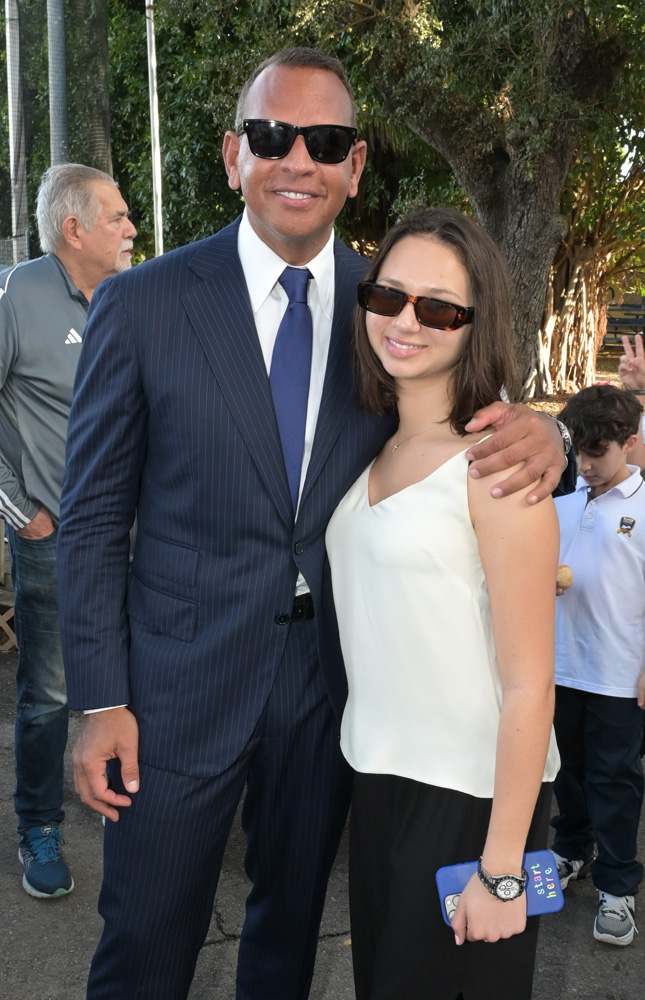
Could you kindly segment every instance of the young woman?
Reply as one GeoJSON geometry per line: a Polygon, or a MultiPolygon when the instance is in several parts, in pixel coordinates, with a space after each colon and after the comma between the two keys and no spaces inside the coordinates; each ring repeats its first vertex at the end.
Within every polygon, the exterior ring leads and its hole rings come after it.
{"type": "Polygon", "coordinates": [[[545,847],[552,781],[558,765],[552,736],[555,577],[558,559],[558,527],[551,500],[530,507],[526,491],[498,500],[491,495],[491,483],[468,476],[468,447],[486,435],[466,435],[464,428],[475,410],[514,390],[515,375],[510,342],[510,299],[504,263],[491,240],[474,222],[455,210],[435,209],[409,216],[390,230],[359,289],[355,337],[356,377],[365,406],[376,412],[398,411],[399,429],[341,502],[326,532],[336,606],[349,683],[349,696],[342,724],[341,748],[355,772],[350,855],[350,897],[357,1000],[529,1000],[538,928],[534,917],[527,924],[522,865],[523,851],[545,847]],[[443,923],[435,878],[437,867],[481,858],[481,872],[473,876],[462,894],[450,928],[443,923]],[[498,876],[511,876],[514,898],[502,902],[494,893],[498,876]]]}

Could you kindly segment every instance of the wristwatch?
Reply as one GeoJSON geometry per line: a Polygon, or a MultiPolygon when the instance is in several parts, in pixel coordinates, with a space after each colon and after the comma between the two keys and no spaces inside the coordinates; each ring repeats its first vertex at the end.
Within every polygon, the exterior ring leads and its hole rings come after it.
{"type": "Polygon", "coordinates": [[[572,442],[570,434],[565,424],[557,418],[552,417],[557,425],[561,435],[563,443],[565,456],[567,456],[572,446],[572,442]]]}
{"type": "Polygon", "coordinates": [[[510,874],[495,876],[490,875],[482,868],[482,860],[480,856],[477,869],[477,874],[480,880],[489,893],[501,901],[510,901],[518,897],[524,892],[527,880],[527,873],[523,868],[521,877],[510,874]]]}

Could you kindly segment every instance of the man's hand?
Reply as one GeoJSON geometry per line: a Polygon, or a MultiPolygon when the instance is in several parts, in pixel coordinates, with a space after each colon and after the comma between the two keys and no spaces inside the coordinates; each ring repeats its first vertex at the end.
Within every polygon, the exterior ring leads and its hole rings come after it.
{"type": "Polygon", "coordinates": [[[521,404],[507,404],[499,401],[477,411],[466,427],[467,432],[477,432],[492,424],[496,432],[484,441],[467,450],[466,458],[475,460],[469,471],[472,478],[479,478],[523,463],[522,468],[491,489],[491,495],[496,498],[508,495],[525,488],[539,480],[535,489],[526,497],[529,504],[537,503],[550,495],[557,485],[567,463],[561,436],[555,421],[548,416],[521,404]]]}
{"type": "Polygon", "coordinates": [[[34,540],[44,538],[54,534],[55,526],[51,517],[47,509],[41,506],[34,518],[23,528],[18,530],[16,533],[25,538],[34,540]]]}
{"type": "Polygon", "coordinates": [[[119,815],[116,807],[131,806],[131,800],[128,796],[119,794],[109,788],[105,774],[107,761],[117,757],[121,760],[121,776],[127,790],[134,793],[139,789],[138,748],[138,726],[134,715],[126,708],[115,708],[86,715],[82,729],[73,751],[75,789],[84,803],[113,821],[118,821],[119,815]]]}
{"type": "Polygon", "coordinates": [[[635,334],[633,349],[628,336],[621,336],[624,352],[619,361],[618,372],[620,379],[627,388],[636,389],[645,389],[645,353],[643,345],[643,338],[641,334],[635,334]]]}

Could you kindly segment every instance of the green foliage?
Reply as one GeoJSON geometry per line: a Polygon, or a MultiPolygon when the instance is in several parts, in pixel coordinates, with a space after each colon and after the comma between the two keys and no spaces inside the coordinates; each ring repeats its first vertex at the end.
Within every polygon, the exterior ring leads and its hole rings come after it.
{"type": "MultiPolygon", "coordinates": [[[[374,244],[394,217],[413,203],[436,201],[435,189],[438,184],[448,192],[456,187],[448,166],[405,126],[391,119],[353,50],[354,38],[349,31],[327,46],[316,23],[303,21],[298,4],[250,2],[163,0],[156,5],[157,74],[162,155],[164,243],[166,249],[203,237],[232,221],[244,206],[239,193],[229,190],[221,157],[221,145],[225,130],[233,125],[238,92],[254,66],[277,49],[293,43],[318,45],[340,55],[356,78],[360,127],[369,140],[371,154],[358,197],[348,204],[338,223],[339,235],[365,250],[374,244]]],[[[145,25],[140,5],[122,0],[110,0],[110,54],[112,129],[114,168],[138,229],[137,248],[147,256],[153,253],[153,220],[145,25]]]]}
{"type": "MultiPolygon", "coordinates": [[[[19,7],[20,39],[20,59],[21,63],[28,181],[28,205],[33,207],[40,178],[49,161],[48,93],[47,76],[47,40],[43,28],[46,18],[46,0],[22,0],[19,7]]],[[[0,32],[2,36],[2,47],[0,59],[0,207],[0,236],[5,237],[11,236],[11,196],[7,72],[5,40],[6,34],[5,15],[6,11],[4,4],[0,13],[0,32]]],[[[32,209],[30,213],[30,243],[33,253],[37,252],[37,239],[32,209]]]]}
{"type": "MultiPolygon", "coordinates": [[[[273,51],[290,44],[315,44],[342,57],[356,85],[361,132],[368,138],[371,154],[358,197],[348,204],[338,223],[339,235],[365,250],[374,244],[396,216],[414,203],[431,203],[449,196],[464,199],[445,161],[384,108],[350,29],[323,39],[319,24],[304,17],[305,5],[244,0],[234,5],[220,0],[158,0],[155,6],[158,91],[161,135],[164,243],[166,249],[203,237],[233,220],[244,205],[238,192],[229,190],[221,156],[223,134],[233,123],[238,92],[252,68],[273,51]]],[[[141,0],[108,0],[111,128],[113,169],[139,232],[135,247],[141,257],[154,254],[154,231],[145,12],[141,0]]],[[[46,0],[22,0],[23,68],[26,96],[30,205],[49,159],[46,0]]],[[[81,42],[95,0],[86,0],[87,17],[79,17],[79,0],[67,0],[68,85],[71,159],[88,162],[81,125],[86,88],[79,67],[88,71],[81,42]]],[[[8,140],[5,129],[1,139],[0,192],[9,207],[8,140]]],[[[0,115],[6,120],[6,95],[0,94],[0,115]]]]}
{"type": "MultiPolygon", "coordinates": [[[[50,163],[48,58],[47,45],[47,0],[19,0],[20,52],[28,174],[28,201],[30,208],[30,242],[32,255],[39,253],[34,216],[36,193],[43,173],[50,163]]],[[[69,152],[69,159],[76,162],[90,162],[88,155],[89,110],[93,105],[91,90],[97,73],[95,23],[102,0],[66,0],[65,9],[69,152]]],[[[3,207],[1,235],[9,235],[11,226],[8,124],[4,8],[0,13],[0,31],[2,35],[2,52],[0,62],[0,120],[4,126],[0,135],[0,203],[3,207]]]]}
{"type": "MultiPolygon", "coordinates": [[[[570,143],[573,162],[561,199],[562,214],[571,222],[569,242],[579,239],[588,248],[607,237],[614,248],[622,238],[631,262],[637,262],[643,195],[635,180],[626,199],[620,159],[630,149],[634,164],[643,159],[645,83],[641,54],[645,41],[645,0],[588,0],[316,0],[157,0],[155,7],[163,187],[164,237],[166,249],[207,235],[233,219],[243,206],[239,194],[229,190],[221,158],[222,135],[232,125],[237,96],[244,79],[260,60],[284,45],[309,43],[339,56],[347,67],[357,94],[360,130],[371,150],[358,197],[349,203],[339,221],[340,235],[366,250],[400,213],[417,204],[448,203],[467,208],[464,171],[454,170],[460,156],[491,175],[511,162],[517,173],[530,181],[546,157],[570,143]]],[[[113,168],[140,233],[136,247],[146,257],[154,252],[145,12],[142,0],[108,0],[113,168]]],[[[21,0],[31,205],[40,176],[49,161],[45,0],[21,0]]],[[[80,0],[67,0],[71,157],[85,159],[77,118],[83,103],[83,81],[74,69],[85,21],[77,16],[80,0]]],[[[0,88],[0,203],[5,231],[9,200],[5,81],[0,88]]],[[[88,10],[100,0],[85,0],[88,10]]]]}
{"type": "Polygon", "coordinates": [[[134,246],[137,257],[154,255],[154,230],[150,157],[150,135],[145,13],[141,4],[109,0],[108,41],[110,76],[111,136],[114,176],[129,207],[132,219],[140,232],[134,246]]]}
{"type": "Polygon", "coordinates": [[[354,61],[362,64],[396,120],[416,130],[446,131],[450,123],[457,134],[449,138],[450,146],[461,151],[473,143],[482,155],[498,150],[513,156],[518,167],[530,178],[538,160],[572,134],[599,127],[604,120],[623,112],[624,92],[617,84],[622,68],[628,69],[632,96],[637,97],[643,74],[629,60],[640,57],[645,9],[642,0],[616,6],[603,0],[585,4],[578,0],[523,0],[519,2],[452,0],[413,3],[408,0],[376,0],[370,3],[312,0],[298,5],[301,19],[307,24],[319,23],[322,36],[335,41],[353,35],[354,61]]]}
{"type": "MultiPolygon", "coordinates": [[[[236,217],[241,207],[239,195],[229,190],[220,152],[224,132],[233,122],[239,72],[247,72],[249,64],[237,48],[238,33],[250,18],[252,5],[221,7],[222,20],[216,17],[217,31],[204,22],[199,5],[163,2],[156,5],[157,82],[160,122],[164,243],[165,250],[208,235],[236,217]]],[[[145,16],[142,5],[120,0],[110,0],[110,57],[114,168],[138,229],[137,249],[147,256],[154,254],[152,185],[145,16]]]]}
{"type": "Polygon", "coordinates": [[[627,145],[622,145],[613,137],[590,136],[585,149],[577,158],[569,174],[561,200],[561,210],[569,222],[569,232],[555,260],[556,269],[569,262],[599,261],[599,294],[606,301],[619,297],[626,291],[645,291],[645,136],[632,134],[627,145]]]}

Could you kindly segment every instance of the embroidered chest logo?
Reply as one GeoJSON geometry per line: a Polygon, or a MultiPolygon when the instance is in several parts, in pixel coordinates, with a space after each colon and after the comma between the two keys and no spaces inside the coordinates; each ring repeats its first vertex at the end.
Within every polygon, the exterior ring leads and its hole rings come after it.
{"type": "Polygon", "coordinates": [[[634,518],[626,516],[622,516],[620,520],[619,527],[616,532],[620,534],[625,534],[629,537],[631,537],[632,530],[634,529],[636,522],[634,518]]]}

